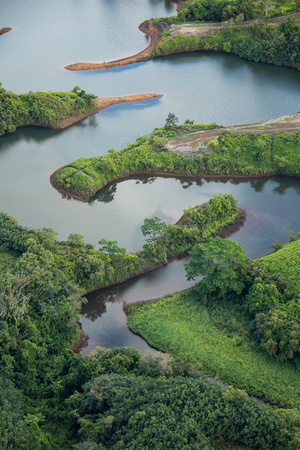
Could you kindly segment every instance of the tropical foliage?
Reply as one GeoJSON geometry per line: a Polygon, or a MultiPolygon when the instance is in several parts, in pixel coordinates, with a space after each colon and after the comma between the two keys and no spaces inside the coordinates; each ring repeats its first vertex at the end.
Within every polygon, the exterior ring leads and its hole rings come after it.
{"type": "Polygon", "coordinates": [[[240,17],[240,21],[255,19],[255,18],[281,16],[291,13],[297,10],[297,7],[294,1],[274,1],[266,0],[260,1],[238,0],[188,0],[180,10],[176,19],[182,21],[215,21],[219,22],[228,20],[232,18],[236,19],[240,17]]]}
{"type": "Polygon", "coordinates": [[[300,174],[300,156],[299,131],[274,134],[245,134],[236,132],[232,134],[228,131],[220,132],[220,136],[216,139],[211,139],[207,144],[206,152],[202,149],[190,155],[172,152],[167,146],[167,139],[178,134],[193,132],[199,129],[214,129],[217,124],[179,125],[174,124],[154,131],[151,135],[138,138],[134,143],[117,152],[109,153],[103,156],[90,158],[82,158],[71,163],[57,171],[51,176],[52,184],[61,191],[85,201],[110,182],[130,175],[151,173],[184,175],[197,177],[208,175],[245,175],[300,174]]]}
{"type": "Polygon", "coordinates": [[[76,85],[71,92],[31,92],[24,94],[15,94],[10,91],[5,90],[0,84],[0,136],[5,134],[14,132],[18,126],[32,125],[53,128],[58,127],[60,123],[63,119],[69,118],[81,113],[96,110],[96,107],[92,100],[96,95],[88,94],[76,85]]]}
{"type": "Polygon", "coordinates": [[[159,22],[156,26],[164,29],[161,40],[157,47],[152,51],[151,56],[154,57],[177,53],[196,51],[223,51],[235,54],[246,59],[257,62],[264,62],[277,65],[291,65],[297,68],[300,66],[300,27],[299,20],[288,19],[279,24],[266,24],[256,21],[251,24],[237,27],[232,19],[225,21],[221,30],[212,31],[209,35],[201,36],[195,34],[190,36],[168,33],[168,25],[159,22]]]}
{"type": "Polygon", "coordinates": [[[177,356],[189,353],[202,363],[204,370],[237,387],[245,387],[249,394],[262,396],[272,403],[277,403],[283,406],[292,405],[300,407],[298,394],[300,386],[299,368],[300,360],[300,323],[299,304],[300,282],[300,240],[294,232],[293,240],[274,253],[254,261],[250,261],[237,243],[220,239],[209,239],[207,243],[197,244],[191,252],[192,259],[186,266],[188,278],[201,274],[206,277],[193,289],[152,303],[128,305],[129,318],[128,323],[132,329],[146,338],[150,345],[177,356]],[[294,266],[292,270],[288,269],[292,260],[294,266]]]}

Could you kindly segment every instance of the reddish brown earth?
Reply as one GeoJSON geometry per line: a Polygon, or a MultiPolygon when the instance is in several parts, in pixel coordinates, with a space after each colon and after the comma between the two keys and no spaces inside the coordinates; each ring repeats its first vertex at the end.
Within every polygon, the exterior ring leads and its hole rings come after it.
{"type": "Polygon", "coordinates": [[[0,29],[0,35],[1,35],[8,32],[12,30],[12,28],[8,27],[4,27],[0,29]]]}
{"type": "MultiPolygon", "coordinates": [[[[149,46],[147,48],[136,54],[125,58],[108,62],[96,63],[77,63],[66,65],[64,69],[71,70],[83,70],[106,69],[130,64],[151,59],[151,52],[158,44],[161,37],[161,33],[153,24],[153,20],[146,21],[139,25],[139,29],[152,39],[151,40],[149,46]]],[[[171,25],[171,31],[173,35],[179,34],[186,35],[191,35],[204,36],[211,33],[211,31],[216,31],[222,28],[222,23],[189,24],[171,25]]],[[[300,13],[296,13],[288,16],[279,17],[270,19],[264,19],[258,20],[267,24],[274,23],[281,23],[289,17],[297,19],[300,19],[300,13]]],[[[239,27],[250,24],[251,20],[237,25],[239,27]]],[[[182,2],[178,1],[178,8],[182,7],[182,2]]]]}
{"type": "Polygon", "coordinates": [[[132,102],[154,98],[162,96],[162,94],[134,94],[136,95],[131,95],[118,97],[96,98],[94,102],[97,108],[92,111],[86,112],[73,117],[64,119],[60,122],[59,126],[55,127],[55,129],[64,129],[100,111],[112,105],[120,103],[132,102]]]}
{"type": "Polygon", "coordinates": [[[151,51],[155,48],[158,43],[160,39],[161,35],[157,28],[153,24],[153,19],[140,24],[138,28],[144,33],[149,36],[151,40],[149,45],[147,48],[136,54],[122,59],[116,60],[110,62],[96,63],[76,63],[65,66],[65,69],[72,70],[83,70],[104,69],[116,67],[126,65],[137,62],[149,59],[151,51]],[[147,23],[150,25],[145,25],[147,23]]]}
{"type": "Polygon", "coordinates": [[[210,150],[206,143],[211,139],[216,138],[225,131],[232,133],[255,134],[272,134],[289,132],[294,131],[298,131],[300,128],[300,113],[296,113],[287,116],[283,116],[278,118],[269,120],[261,123],[257,123],[240,125],[235,125],[231,127],[222,128],[217,130],[200,131],[184,135],[183,136],[170,138],[166,143],[167,147],[172,151],[176,153],[180,153],[192,155],[195,153],[198,154],[200,149],[202,153],[210,150]]]}

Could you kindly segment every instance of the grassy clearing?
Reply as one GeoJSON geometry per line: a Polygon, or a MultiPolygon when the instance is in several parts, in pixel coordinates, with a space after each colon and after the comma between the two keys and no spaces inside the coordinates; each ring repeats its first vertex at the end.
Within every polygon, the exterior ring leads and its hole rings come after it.
{"type": "Polygon", "coordinates": [[[277,251],[257,260],[259,264],[266,272],[276,274],[281,274],[289,284],[289,290],[293,296],[300,296],[300,240],[298,239],[285,245],[277,251]]]}
{"type": "Polygon", "coordinates": [[[132,304],[127,307],[128,314],[128,326],[136,333],[140,334],[151,345],[173,356],[181,356],[190,354],[202,363],[203,372],[215,377],[223,382],[245,390],[248,394],[266,399],[270,403],[286,407],[295,407],[300,408],[300,375],[293,363],[282,363],[266,353],[251,339],[249,326],[243,323],[243,315],[238,306],[234,309],[229,305],[219,305],[219,310],[214,313],[208,307],[203,306],[191,289],[154,302],[132,304]],[[227,330],[220,328],[227,322],[227,330]]]}

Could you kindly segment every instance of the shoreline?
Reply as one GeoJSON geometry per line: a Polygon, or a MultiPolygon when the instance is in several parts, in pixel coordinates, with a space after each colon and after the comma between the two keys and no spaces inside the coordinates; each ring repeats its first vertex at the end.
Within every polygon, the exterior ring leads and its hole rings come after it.
{"type": "Polygon", "coordinates": [[[83,113],[70,118],[63,119],[58,126],[52,127],[52,129],[58,130],[62,130],[67,128],[71,126],[76,123],[77,123],[94,114],[97,113],[110,106],[121,103],[126,103],[155,98],[163,96],[163,94],[155,94],[150,93],[146,94],[136,94],[124,96],[113,97],[97,98],[93,100],[96,106],[94,110],[83,113]]]}
{"type": "MultiPolygon", "coordinates": [[[[152,56],[151,53],[157,46],[161,38],[161,33],[153,24],[153,19],[150,20],[146,20],[139,25],[138,29],[149,37],[150,37],[150,44],[143,50],[136,54],[119,59],[106,62],[94,63],[77,62],[65,65],[64,69],[74,71],[87,70],[108,69],[127,65],[157,58],[156,56],[152,56]]],[[[289,15],[265,19],[261,18],[243,22],[236,27],[241,27],[247,25],[256,21],[266,23],[266,24],[279,23],[289,18],[293,18],[300,19],[300,13],[287,14],[289,15]]],[[[207,36],[213,29],[217,30],[222,28],[222,23],[217,22],[215,23],[205,23],[198,26],[199,30],[207,30],[201,33],[202,36],[207,36]]],[[[200,52],[204,51],[205,52],[214,51],[212,52],[228,53],[225,50],[206,49],[202,50],[194,49],[196,50],[188,50],[187,53],[197,51],[200,52]]],[[[292,63],[290,64],[283,64],[282,67],[290,67],[299,70],[299,66],[292,63]]],[[[178,52],[174,51],[164,55],[160,55],[160,57],[181,53],[186,53],[186,51],[181,50],[178,52]]],[[[177,10],[178,12],[184,4],[181,0],[177,0],[178,5],[177,10]]],[[[183,27],[188,24],[193,25],[193,22],[185,24],[185,23],[177,25],[183,27]]],[[[231,54],[236,55],[232,51],[228,52],[231,54]]],[[[195,33],[196,37],[199,34],[195,33]]]]}
{"type": "MultiPolygon", "coordinates": [[[[92,293],[98,291],[119,285],[136,278],[159,269],[167,265],[171,262],[187,257],[190,250],[189,248],[182,253],[169,259],[166,263],[161,263],[154,266],[150,268],[144,270],[134,275],[131,275],[119,281],[115,282],[99,287],[90,290],[85,292],[82,296],[83,297],[92,293]]],[[[245,210],[237,207],[239,214],[234,223],[223,227],[220,231],[216,233],[211,235],[210,237],[214,237],[218,236],[224,238],[225,238],[238,231],[243,227],[247,219],[247,215],[245,210]]],[[[174,224],[179,226],[185,216],[182,215],[180,219],[174,224]]]]}
{"type": "Polygon", "coordinates": [[[54,172],[50,176],[50,182],[51,186],[64,196],[75,200],[80,201],[85,203],[90,201],[95,195],[103,189],[115,183],[123,181],[123,180],[145,175],[146,176],[152,176],[170,178],[185,178],[197,180],[202,179],[245,179],[264,178],[268,178],[278,176],[284,176],[289,177],[300,178],[300,175],[294,174],[285,174],[273,173],[260,175],[260,174],[247,175],[229,174],[224,175],[210,174],[205,175],[201,174],[197,175],[182,174],[178,173],[156,172],[151,171],[145,172],[127,173],[121,176],[113,178],[88,197],[84,199],[75,194],[68,192],[61,188],[56,187],[52,179],[58,172],[68,166],[66,165],[59,168],[54,172]]]}
{"type": "Polygon", "coordinates": [[[64,68],[71,71],[86,70],[107,69],[127,65],[138,62],[145,61],[151,59],[150,54],[152,50],[156,47],[161,38],[161,34],[157,28],[153,24],[153,20],[152,20],[142,22],[138,27],[138,29],[150,38],[150,44],[146,48],[134,55],[119,59],[107,62],[95,63],[83,63],[79,62],[70,64],[67,64],[64,68]]]}
{"type": "MultiPolygon", "coordinates": [[[[298,131],[300,123],[300,117],[299,113],[292,114],[261,122],[246,124],[235,125],[216,130],[210,130],[197,131],[193,133],[188,133],[178,136],[174,136],[168,139],[167,147],[174,153],[188,154],[192,158],[193,146],[196,143],[198,147],[204,143],[208,138],[215,137],[226,131],[233,134],[239,133],[244,134],[254,133],[255,134],[273,134],[298,131]],[[180,146],[181,150],[177,150],[180,146]]],[[[54,181],[61,171],[70,164],[67,164],[55,170],[50,176],[50,183],[53,188],[68,198],[72,198],[77,201],[88,202],[99,192],[103,189],[113,184],[124,180],[141,176],[152,176],[169,178],[192,179],[196,180],[201,179],[243,179],[264,178],[278,176],[285,176],[289,177],[300,178],[300,175],[296,173],[285,173],[271,172],[264,174],[255,174],[245,175],[237,173],[217,174],[207,174],[203,173],[191,174],[185,174],[178,172],[172,172],[157,170],[140,170],[133,172],[126,172],[121,175],[110,178],[107,182],[96,188],[91,194],[77,193],[65,190],[63,187],[58,187],[55,181],[54,181]]],[[[150,96],[153,94],[145,94],[150,96]]]]}
{"type": "Polygon", "coordinates": [[[10,27],[4,27],[0,29],[0,35],[2,35],[12,30],[12,28],[10,27]]]}

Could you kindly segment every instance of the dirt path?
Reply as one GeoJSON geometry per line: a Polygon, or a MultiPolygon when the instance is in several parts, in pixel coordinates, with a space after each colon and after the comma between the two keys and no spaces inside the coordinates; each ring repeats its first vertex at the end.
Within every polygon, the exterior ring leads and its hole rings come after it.
{"type": "MultiPolygon", "coordinates": [[[[117,60],[99,63],[81,63],[67,64],[64,68],[68,70],[85,70],[106,69],[130,64],[151,59],[150,54],[160,41],[161,34],[157,28],[153,24],[153,20],[146,21],[139,25],[139,29],[148,36],[149,36],[151,40],[149,46],[140,52],[134,55],[117,60]]],[[[213,30],[217,30],[222,28],[222,23],[205,24],[190,24],[171,25],[170,30],[173,36],[179,34],[188,36],[189,35],[205,36],[213,30]]],[[[291,15],[269,19],[265,19],[257,20],[266,24],[275,23],[280,23],[289,18],[293,18],[300,19],[300,13],[296,13],[291,15]]],[[[246,21],[236,26],[240,27],[249,24],[254,21],[246,21]]]]}
{"type": "Polygon", "coordinates": [[[225,131],[232,133],[261,134],[275,134],[280,132],[295,131],[300,129],[300,113],[290,115],[260,123],[237,125],[216,130],[201,131],[193,133],[176,138],[169,139],[166,146],[172,151],[176,153],[192,154],[199,153],[199,149],[203,152],[209,151],[206,142],[212,138],[216,138],[225,131]]]}
{"type": "Polygon", "coordinates": [[[55,127],[55,129],[64,129],[102,110],[114,104],[131,102],[149,99],[159,97],[163,94],[136,94],[134,95],[124,96],[118,97],[96,98],[94,101],[97,107],[96,109],[87,113],[83,113],[73,117],[65,119],[61,121],[59,126],[55,127]]]}
{"type": "MultiPolygon", "coordinates": [[[[218,30],[222,29],[222,23],[216,23],[208,24],[206,23],[202,24],[198,24],[186,23],[188,24],[171,25],[170,32],[174,35],[178,34],[187,36],[191,35],[195,35],[203,37],[208,34],[213,30],[217,31],[218,30]]],[[[235,25],[238,28],[245,26],[247,26],[256,21],[258,22],[262,22],[266,24],[275,24],[280,23],[284,21],[288,18],[300,19],[300,13],[296,13],[286,16],[278,17],[270,19],[261,19],[243,22],[235,25]]]]}

